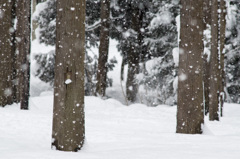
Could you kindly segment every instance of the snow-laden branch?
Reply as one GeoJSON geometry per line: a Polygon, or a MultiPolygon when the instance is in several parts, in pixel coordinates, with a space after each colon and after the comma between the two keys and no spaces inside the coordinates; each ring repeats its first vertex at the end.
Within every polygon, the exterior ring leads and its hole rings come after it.
{"type": "MultiPolygon", "coordinates": [[[[86,27],[86,31],[89,32],[87,31],[92,31],[96,29],[101,26],[101,22],[102,24],[101,20],[96,21],[94,24],[88,26],[87,24],[86,27]]],[[[113,17],[111,13],[110,15],[110,19],[111,21],[118,20],[124,18],[125,14],[117,17],[113,17]]]]}
{"type": "Polygon", "coordinates": [[[86,30],[87,32],[90,31],[94,30],[100,26],[101,24],[101,20],[96,21],[94,24],[93,24],[89,26],[87,24],[86,26],[86,30]]]}

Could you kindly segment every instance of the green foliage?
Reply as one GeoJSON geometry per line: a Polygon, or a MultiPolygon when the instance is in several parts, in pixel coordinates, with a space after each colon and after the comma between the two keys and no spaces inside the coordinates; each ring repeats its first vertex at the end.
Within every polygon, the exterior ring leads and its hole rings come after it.
{"type": "MultiPolygon", "coordinates": [[[[100,28],[99,30],[100,10],[100,0],[87,0],[86,3],[86,45],[87,51],[86,49],[85,64],[85,95],[94,95],[95,93],[97,62],[98,60],[96,55],[91,51],[91,47],[98,47],[99,35],[100,28]]],[[[39,4],[38,4],[41,8],[38,15],[36,15],[34,19],[36,20],[39,25],[38,27],[39,33],[39,42],[48,45],[55,45],[56,37],[56,0],[48,0],[44,2],[39,4]]],[[[34,75],[38,77],[43,81],[49,83],[53,86],[54,78],[55,50],[45,54],[39,53],[34,57],[37,64],[37,69],[34,75]]],[[[116,63],[116,60],[112,59],[108,64],[109,66],[109,70],[112,70],[116,63]]],[[[112,80],[107,78],[108,82],[109,87],[112,85],[112,80]]]]}
{"type": "Polygon", "coordinates": [[[147,13],[148,18],[151,20],[146,30],[146,35],[144,40],[144,44],[148,51],[148,53],[145,57],[146,65],[151,65],[146,67],[148,68],[143,70],[142,77],[139,81],[141,86],[143,87],[146,92],[142,91],[142,98],[143,102],[149,105],[153,105],[164,104],[172,105],[176,104],[176,90],[174,90],[174,82],[177,75],[176,70],[176,65],[174,62],[172,49],[178,46],[177,38],[178,36],[177,30],[176,19],[177,15],[179,15],[179,10],[178,1],[173,1],[167,0],[161,1],[153,0],[153,5],[147,13]]]}
{"type": "Polygon", "coordinates": [[[226,49],[225,62],[226,80],[227,94],[229,95],[227,99],[228,102],[240,103],[240,3],[237,1],[231,1],[230,6],[228,9],[228,16],[227,21],[228,25],[227,30],[226,49]]]}

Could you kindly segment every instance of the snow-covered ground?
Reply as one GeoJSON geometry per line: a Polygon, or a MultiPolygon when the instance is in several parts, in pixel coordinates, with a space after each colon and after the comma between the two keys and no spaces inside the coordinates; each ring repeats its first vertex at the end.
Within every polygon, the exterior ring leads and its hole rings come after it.
{"type": "Polygon", "coordinates": [[[88,159],[181,159],[239,159],[240,155],[240,105],[234,104],[225,104],[224,115],[220,122],[209,122],[206,117],[203,135],[184,135],[175,133],[176,121],[176,106],[171,107],[163,105],[156,107],[149,107],[139,104],[125,106],[113,99],[103,100],[96,97],[85,97],[86,129],[86,141],[83,149],[76,153],[55,151],[57,150],[51,150],[51,136],[52,118],[53,96],[48,94],[43,94],[42,96],[30,98],[30,111],[20,111],[18,105],[8,106],[4,108],[0,108],[0,159],[88,159]]]}
{"type": "MultiPolygon", "coordinates": [[[[85,97],[86,131],[86,140],[83,149],[76,153],[56,151],[51,149],[52,114],[53,104],[52,90],[50,86],[33,77],[31,79],[31,87],[30,110],[20,110],[17,104],[1,108],[0,106],[0,159],[240,159],[240,105],[234,104],[225,104],[224,111],[224,116],[220,122],[209,122],[206,116],[204,130],[203,135],[187,135],[175,133],[176,125],[176,106],[172,106],[161,105],[157,107],[150,107],[140,104],[136,104],[128,106],[123,105],[125,102],[120,82],[120,73],[121,57],[117,51],[115,41],[111,40],[109,54],[111,59],[114,55],[118,61],[118,65],[112,71],[108,73],[109,77],[113,78],[113,87],[107,89],[108,96],[113,98],[105,100],[95,97],[85,97]]],[[[32,51],[33,55],[39,51],[46,53],[55,48],[40,45],[35,41],[32,45],[32,51]]],[[[34,71],[34,63],[32,63],[32,71],[34,71]]],[[[97,49],[92,50],[97,53],[97,49]]],[[[122,82],[123,88],[125,84],[122,82]]]]}

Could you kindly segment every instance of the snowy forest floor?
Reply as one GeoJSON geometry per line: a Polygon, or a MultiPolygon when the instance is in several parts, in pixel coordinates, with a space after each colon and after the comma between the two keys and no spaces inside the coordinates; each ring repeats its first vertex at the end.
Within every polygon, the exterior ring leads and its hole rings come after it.
{"type": "Polygon", "coordinates": [[[82,159],[160,159],[218,159],[239,159],[240,153],[240,105],[234,104],[225,104],[224,115],[220,122],[210,122],[205,117],[204,133],[201,135],[184,135],[175,133],[176,121],[176,106],[171,107],[164,105],[156,107],[149,107],[139,104],[125,106],[113,99],[102,100],[96,97],[85,97],[86,129],[86,139],[84,147],[80,152],[76,153],[55,151],[51,149],[52,112],[53,104],[53,96],[47,94],[46,96],[32,97],[30,100],[30,111],[20,111],[18,105],[7,106],[6,108],[0,108],[0,159],[7,159],[82,159]]]}
{"type": "MultiPolygon", "coordinates": [[[[110,98],[106,100],[95,97],[85,97],[86,131],[86,140],[83,148],[79,153],[62,152],[51,149],[52,114],[53,104],[53,93],[51,87],[32,76],[31,79],[31,86],[30,111],[21,111],[17,104],[0,109],[0,159],[161,159],[239,159],[240,155],[240,105],[234,104],[225,104],[224,111],[224,115],[219,122],[209,122],[207,117],[205,118],[204,131],[203,135],[190,135],[176,134],[176,106],[161,105],[156,107],[150,107],[140,104],[135,104],[128,106],[123,105],[125,101],[121,88],[120,79],[120,73],[121,57],[117,51],[115,42],[111,41],[110,45],[109,58],[116,57],[118,63],[114,70],[108,73],[109,77],[113,78],[113,87],[107,89],[107,93],[110,98]]],[[[55,47],[51,47],[47,48],[34,42],[32,48],[33,54],[39,51],[47,53],[55,47]]],[[[98,52],[94,48],[92,52],[98,52]]],[[[31,70],[34,71],[34,65],[31,70]]]]}

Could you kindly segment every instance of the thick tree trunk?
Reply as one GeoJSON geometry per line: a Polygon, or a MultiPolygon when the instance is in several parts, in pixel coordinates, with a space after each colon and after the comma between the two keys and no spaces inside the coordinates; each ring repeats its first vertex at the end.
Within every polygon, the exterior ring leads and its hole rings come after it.
{"type": "Polygon", "coordinates": [[[30,71],[30,44],[31,38],[30,40],[31,30],[31,0],[27,0],[23,1],[19,0],[16,0],[16,15],[17,19],[16,34],[16,40],[17,68],[17,72],[18,82],[16,92],[17,96],[17,100],[19,97],[20,101],[20,105],[21,109],[28,109],[29,101],[30,71]]]}
{"type": "Polygon", "coordinates": [[[210,88],[209,95],[209,118],[211,121],[215,120],[219,120],[219,113],[218,111],[219,107],[218,103],[219,99],[219,82],[219,62],[218,57],[219,59],[218,40],[219,31],[218,28],[218,0],[212,0],[211,11],[211,16],[212,20],[211,27],[211,46],[210,65],[210,77],[209,84],[210,88]]]}
{"type": "Polygon", "coordinates": [[[14,30],[12,21],[12,17],[13,1],[0,1],[0,52],[0,57],[1,61],[0,62],[0,106],[4,106],[13,103],[13,75],[13,58],[14,60],[13,54],[14,50],[13,37],[14,30]]]}
{"type": "Polygon", "coordinates": [[[101,26],[100,39],[99,54],[98,65],[97,80],[96,91],[97,95],[104,96],[105,96],[105,93],[107,85],[107,73],[108,69],[107,65],[108,59],[109,39],[109,35],[110,19],[110,0],[101,0],[101,26]]]}
{"type": "Polygon", "coordinates": [[[126,93],[128,101],[133,102],[137,101],[138,85],[136,78],[136,76],[139,72],[139,63],[141,51],[142,38],[141,38],[142,18],[142,11],[135,7],[132,7],[132,11],[131,28],[132,29],[134,33],[131,34],[135,34],[133,39],[130,43],[129,51],[127,55],[128,65],[128,70],[126,88],[126,93]]]}
{"type": "Polygon", "coordinates": [[[204,26],[203,21],[203,0],[181,0],[182,7],[180,13],[180,23],[181,21],[180,38],[181,40],[179,45],[180,47],[179,70],[178,75],[178,95],[177,118],[177,128],[176,132],[178,133],[195,134],[202,133],[202,124],[204,123],[203,102],[203,83],[202,85],[203,77],[202,63],[203,47],[203,30],[204,26]]]}
{"type": "Polygon", "coordinates": [[[52,139],[53,137],[52,147],[54,147],[58,150],[67,151],[76,151],[80,150],[83,145],[85,136],[85,132],[84,105],[84,67],[85,45],[85,16],[86,0],[58,0],[57,3],[56,36],[56,55],[55,70],[54,93],[54,103],[53,122],[53,126],[52,139]]]}
{"type": "Polygon", "coordinates": [[[220,98],[219,103],[220,101],[220,115],[223,116],[223,104],[225,99],[224,98],[224,87],[225,79],[224,62],[224,56],[225,38],[226,20],[225,18],[226,14],[226,4],[225,0],[221,0],[220,3],[220,11],[221,9],[220,16],[220,31],[219,29],[220,37],[220,42],[219,40],[220,46],[220,62],[219,60],[220,68],[220,79],[219,84],[220,98]]]}

